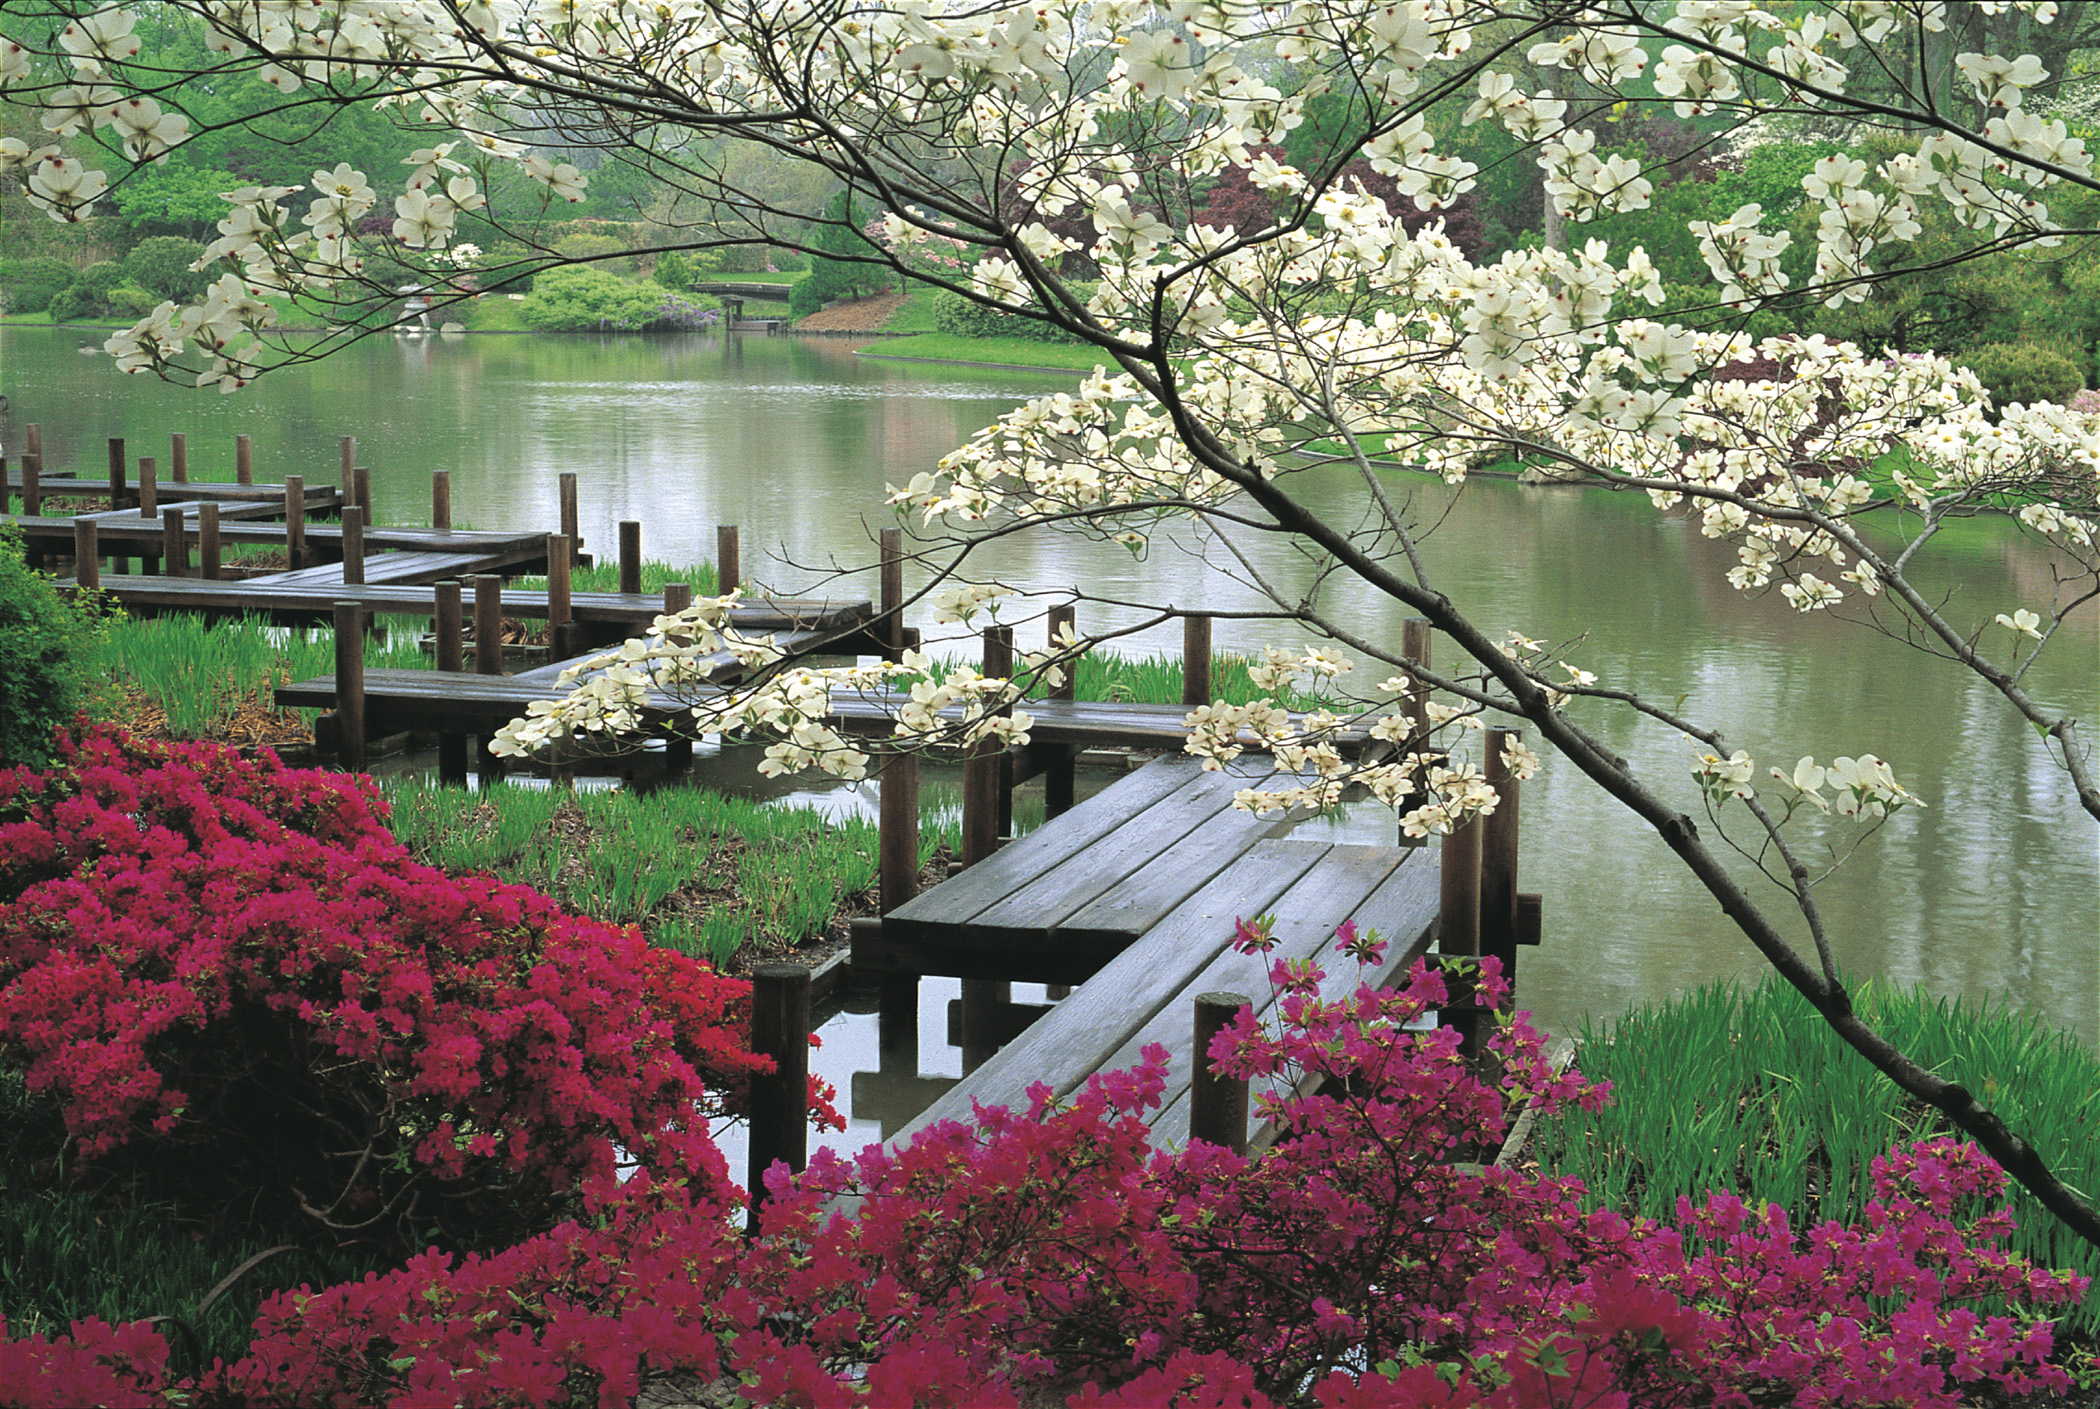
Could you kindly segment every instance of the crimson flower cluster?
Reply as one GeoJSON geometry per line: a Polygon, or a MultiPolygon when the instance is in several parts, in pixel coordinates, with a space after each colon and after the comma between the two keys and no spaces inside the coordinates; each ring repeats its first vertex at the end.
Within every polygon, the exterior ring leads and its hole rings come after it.
{"type": "Polygon", "coordinates": [[[748,987],[616,927],[570,915],[531,889],[419,866],[391,836],[367,780],[287,769],[210,745],[158,745],[102,730],[69,745],[58,769],[0,772],[0,1058],[52,1107],[85,1167],[148,1176],[156,1192],[214,1209],[236,1200],[404,1254],[434,1242],[454,1247],[504,1246],[611,1192],[629,1163],[733,1197],[726,1170],[705,1123],[762,1062],[748,1053],[748,987]]]}
{"type": "MultiPolygon", "coordinates": [[[[580,1218],[496,1252],[425,1255],[358,1284],[280,1294],[265,1305],[248,1359],[170,1384],[136,1334],[92,1323],[57,1341],[0,1342],[0,1401],[43,1409],[90,1382],[108,1404],[624,1406],[653,1381],[683,1381],[668,1392],[791,1406],[1068,1404],[1080,1409],[1426,1405],[1614,1409],[1766,1403],[1955,1405],[1982,1384],[2010,1395],[2063,1386],[2044,1312],[2082,1296],[2082,1279],[2037,1269],[2004,1250],[2003,1175],[1971,1147],[1947,1140],[1896,1150],[1874,1164],[1875,1194],[1863,1226],[1793,1230],[1778,1211],[1715,1195],[1665,1227],[1586,1207],[1580,1184],[1488,1163],[1517,1109],[1598,1104],[1608,1094],[1572,1069],[1555,1069],[1522,1016],[1497,1028],[1489,1072],[1460,1056],[1452,1031],[1411,1025],[1452,1000],[1440,977],[1418,965],[1402,988],[1334,996],[1318,964],[1277,963],[1274,1023],[1243,1016],[1216,1038],[1209,1056],[1256,1085],[1279,1138],[1251,1158],[1203,1144],[1155,1149],[1147,1122],[1166,1090],[1166,1051],[1151,1047],[1135,1069],[1099,1075],[1065,1104],[1037,1087],[1025,1109],[989,1108],[849,1159],[821,1151],[801,1177],[775,1168],[758,1238],[738,1234],[718,1183],[645,1171],[580,1218]]],[[[1498,1003],[1507,989],[1491,959],[1478,980],[1479,1001],[1498,1003]]],[[[1345,953],[1375,957],[1376,936],[1343,934],[1345,953]]]]}

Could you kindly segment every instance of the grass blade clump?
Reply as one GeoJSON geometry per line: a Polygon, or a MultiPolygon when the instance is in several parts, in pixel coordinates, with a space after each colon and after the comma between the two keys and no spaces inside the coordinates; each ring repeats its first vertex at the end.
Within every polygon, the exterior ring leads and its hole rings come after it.
{"type": "Polygon", "coordinates": [[[875,824],[857,817],[832,820],[809,808],[780,808],[691,788],[660,789],[645,796],[630,791],[578,792],[507,788],[476,794],[405,780],[381,784],[393,811],[392,830],[422,860],[452,871],[484,871],[541,889],[583,914],[639,928],[653,941],[720,964],[748,940],[763,952],[783,953],[830,933],[841,916],[872,906],[879,847],[875,824]]]}
{"type": "MultiPolygon", "coordinates": [[[[1539,1158],[1558,1172],[1584,1179],[1596,1204],[1658,1219],[1673,1218],[1677,1199],[1722,1190],[1783,1205],[1797,1228],[1825,1220],[1859,1222],[1867,1199],[1870,1161],[1892,1145],[1955,1133],[1937,1110],[1912,1103],[1831,1032],[1803,997],[1775,978],[1752,990],[1719,984],[1634,1010],[1606,1030],[1586,1025],[1578,1038],[1577,1062],[1586,1075],[1614,1083],[1615,1102],[1598,1113],[1566,1112],[1545,1135],[1539,1158]]],[[[2100,1192],[2100,1059],[2070,1034],[2052,1030],[2033,1012],[1933,996],[1876,982],[1855,990],[1854,1005],[1866,1021],[1923,1064],[1976,1092],[2074,1188],[2100,1192]]],[[[2100,1255],[2016,1185],[2009,1196],[2019,1228],[2008,1244],[2037,1264],[2100,1277],[2100,1255]]],[[[2100,1289],[2065,1324],[2082,1335],[2100,1332],[2100,1289]]]]}
{"type": "MultiPolygon", "coordinates": [[[[279,684],[330,674],[334,671],[333,631],[278,628],[255,616],[211,622],[201,616],[183,612],[145,620],[123,618],[110,624],[101,655],[101,668],[115,685],[138,693],[164,713],[169,731],[175,738],[206,738],[243,709],[274,711],[271,692],[279,684]]],[[[429,668],[412,630],[401,629],[414,618],[387,617],[388,630],[366,636],[364,651],[366,669],[429,668]]]]}

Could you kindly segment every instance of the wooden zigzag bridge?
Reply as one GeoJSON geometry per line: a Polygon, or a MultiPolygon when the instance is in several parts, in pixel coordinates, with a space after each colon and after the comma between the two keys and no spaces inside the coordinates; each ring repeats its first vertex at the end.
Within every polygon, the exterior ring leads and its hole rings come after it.
{"type": "MultiPolygon", "coordinates": [[[[1094,1072],[1128,1066],[1154,1041],[1173,1054],[1168,1099],[1153,1121],[1160,1138],[1258,1146],[1245,1087],[1209,1078],[1207,1038],[1244,1003],[1266,1008],[1270,962],[1324,955],[1344,920],[1388,938],[1387,960],[1365,976],[1330,963],[1332,998],[1361,980],[1390,982],[1433,947],[1461,972],[1472,956],[1495,954],[1513,974],[1518,946],[1539,942],[1539,897],[1517,893],[1517,784],[1500,767],[1502,731],[1488,732],[1489,779],[1505,796],[1495,813],[1443,839],[1434,869],[1418,845],[1366,846],[1290,836],[1297,817],[1260,817],[1234,808],[1234,794],[1274,772],[1258,754],[1211,772],[1180,753],[1187,708],[1210,700],[1210,619],[1185,615],[1183,705],[1077,702],[1069,684],[1025,705],[1034,720],[1027,746],[975,745],[964,758],[962,865],[948,881],[918,892],[918,762],[910,753],[887,760],[881,773],[880,916],[854,923],[851,975],[879,988],[880,1069],[854,1076],[854,1108],[882,1111],[885,1137],[903,1140],[937,1120],[968,1117],[971,1102],[1016,1105],[1039,1079],[1066,1096],[1094,1072]],[[949,1025],[966,1073],[960,1081],[918,1075],[918,980],[931,975],[962,980],[949,1025]],[[1077,756],[1103,746],[1163,753],[1083,802],[1076,799],[1077,756]],[[1014,786],[1042,776],[1049,820],[1027,835],[1011,836],[1014,786]],[[1251,957],[1230,949],[1236,919],[1275,914],[1278,949],[1251,957]],[[1013,982],[1044,983],[1050,1003],[1014,1003],[1013,982]]],[[[246,437],[238,438],[233,482],[190,480],[184,437],[173,437],[170,482],[111,439],[107,480],[45,475],[36,426],[15,487],[0,459],[0,512],[40,565],[70,561],[73,586],[112,593],[132,613],[254,614],[284,624],[332,621],[338,639],[334,674],[276,688],[279,705],[324,710],[315,734],[345,768],[361,769],[373,738],[405,731],[437,735],[441,779],[466,783],[475,739],[483,778],[501,775],[486,739],[556,688],[558,674],[692,602],[688,584],[640,592],[640,523],[620,524],[618,592],[572,593],[569,578],[583,555],[574,474],[561,475],[558,533],[454,531],[447,472],[433,473],[430,528],[373,527],[369,474],[344,436],[336,484],[256,483],[246,437]],[[365,671],[361,641],[376,612],[430,616],[437,669],[365,671]],[[550,662],[507,675],[498,641],[504,616],[545,621],[550,662]],[[281,548],[287,566],[241,573],[225,562],[228,544],[281,548]],[[54,498],[96,506],[61,518],[43,512],[54,498]],[[542,592],[507,587],[506,576],[545,575],[542,592]]],[[[729,623],[743,633],[770,633],[789,657],[883,655],[896,660],[918,637],[904,627],[903,535],[883,532],[880,600],[766,597],[733,608],[729,623]]],[[[811,974],[791,964],[757,969],[753,1042],[779,1061],[777,1077],[754,1084],[751,1144],[754,1175],[779,1158],[801,1167],[811,974]]],[[[846,732],[888,735],[900,696],[835,695],[830,721],[846,732]]],[[[657,692],[642,711],[676,768],[692,744],[670,727],[695,701],[657,692]]],[[[983,672],[1008,676],[1015,662],[1011,627],[985,631],[983,672]]],[[[740,582],[736,527],[719,528],[721,590],[740,582]]],[[[1402,653],[1428,661],[1428,624],[1411,622],[1402,653]]],[[[1479,1016],[1470,1009],[1447,1015],[1477,1045],[1479,1016]]],[[[713,680],[734,684],[743,668],[725,651],[713,680]]],[[[1426,696],[1406,703],[1426,738],[1426,696]]],[[[1371,743],[1361,729],[1343,739],[1360,750],[1371,743]]],[[[1073,623],[1061,607],[1049,629],[1073,623]]]]}

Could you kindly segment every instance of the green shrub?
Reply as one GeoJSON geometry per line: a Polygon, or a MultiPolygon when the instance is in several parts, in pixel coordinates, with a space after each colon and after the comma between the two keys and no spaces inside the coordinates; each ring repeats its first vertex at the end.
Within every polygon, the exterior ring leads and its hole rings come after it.
{"type": "Polygon", "coordinates": [[[28,313],[43,311],[49,307],[54,297],[74,282],[76,270],[63,259],[48,257],[0,260],[0,293],[5,295],[9,312],[28,313]]]}
{"type": "Polygon", "coordinates": [[[86,702],[103,633],[99,606],[94,598],[62,598],[49,579],[29,568],[25,560],[19,530],[0,526],[0,765],[44,766],[49,760],[53,730],[70,722],[86,702]]]}
{"type": "Polygon", "coordinates": [[[690,288],[694,278],[692,263],[684,253],[674,250],[664,252],[658,257],[650,277],[653,282],[675,291],[682,291],[690,288]]]}
{"type": "Polygon", "coordinates": [[[106,260],[91,264],[79,273],[74,282],[100,298],[125,281],[125,265],[113,260],[106,260]]]}
{"type": "Polygon", "coordinates": [[[564,236],[555,243],[555,251],[566,258],[584,260],[601,260],[620,253],[627,247],[622,241],[610,235],[579,232],[564,236]]]}
{"type": "Polygon", "coordinates": [[[1958,362],[1974,371],[1998,406],[2014,403],[2031,404],[2043,401],[2066,403],[2085,385],[2077,350],[2051,344],[2027,342],[1989,344],[1969,349],[1959,355],[1958,362]]]}
{"type": "Polygon", "coordinates": [[[696,326],[704,320],[701,306],[656,284],[634,284],[602,268],[569,267],[546,270],[535,278],[533,291],[519,308],[525,325],[539,331],[639,331],[696,326]]]}
{"type": "Polygon", "coordinates": [[[75,322],[103,316],[104,302],[101,296],[83,284],[75,283],[62,290],[49,301],[48,309],[53,323],[75,322]]]}
{"type": "Polygon", "coordinates": [[[201,297],[209,281],[209,276],[189,268],[204,254],[204,247],[197,242],[173,236],[154,236],[143,241],[127,255],[124,264],[127,284],[151,292],[159,299],[187,300],[201,297]]]}
{"type": "Polygon", "coordinates": [[[954,336],[980,338],[1008,338],[1058,343],[1074,343],[1079,340],[1063,330],[1045,322],[998,311],[953,293],[940,293],[934,300],[934,323],[936,331],[954,336]]]}
{"type": "Polygon", "coordinates": [[[111,314],[135,318],[147,316],[163,300],[162,296],[146,289],[133,285],[120,285],[108,291],[105,297],[105,306],[111,314]]]}

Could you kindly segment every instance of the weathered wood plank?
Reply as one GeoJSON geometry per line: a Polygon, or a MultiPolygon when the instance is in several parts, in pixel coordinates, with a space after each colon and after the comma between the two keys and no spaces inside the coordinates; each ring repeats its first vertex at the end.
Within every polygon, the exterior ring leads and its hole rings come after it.
{"type": "MultiPolygon", "coordinates": [[[[1439,911],[1438,874],[1422,852],[1373,847],[1337,846],[1337,852],[1362,852],[1393,860],[1382,882],[1324,932],[1293,925],[1291,954],[1316,960],[1326,974],[1316,992],[1323,1003],[1340,1001],[1365,982],[1376,988],[1392,984],[1433,942],[1439,911]],[[1362,967],[1336,951],[1333,936],[1342,919],[1353,919],[1362,930],[1376,929],[1388,945],[1383,961],[1375,967],[1362,967]]],[[[1190,1099],[1187,1073],[1198,1055],[1193,1051],[1193,1022],[1184,1011],[1177,1041],[1168,1044],[1181,1075],[1171,1084],[1166,1100],[1151,1121],[1156,1144],[1180,1144],[1188,1140],[1190,1099]]],[[[1263,957],[1263,973],[1252,988],[1228,987],[1249,994],[1258,1016],[1274,1016],[1266,970],[1282,949],[1263,957]]],[[[1295,888],[1276,903],[1278,934],[1284,933],[1284,920],[1315,901],[1295,888]]],[[[1280,1080],[1254,1082],[1249,1105],[1257,1105],[1264,1091],[1280,1096],[1288,1094],[1280,1080]]],[[[1185,1011],[1194,994],[1211,988],[1204,974],[1179,997],[1185,1011]]],[[[1107,1059],[1104,1070],[1130,1064],[1121,1051],[1107,1059]]],[[[1163,1012],[1164,1030],[1172,1035],[1173,1024],[1163,1012]]],[[[1370,876],[1373,868],[1367,865],[1357,876],[1370,876]]]]}
{"type": "MultiPolygon", "coordinates": [[[[271,574],[236,583],[210,583],[197,580],[139,576],[121,579],[124,599],[157,608],[209,610],[218,612],[297,613],[313,608],[320,617],[328,614],[335,600],[355,600],[367,610],[399,614],[434,614],[435,588],[427,584],[303,585],[281,581],[289,574],[271,574]]],[[[731,625],[750,634],[807,628],[844,631],[866,620],[872,609],[866,601],[838,601],[820,598],[779,598],[732,608],[731,625]]],[[[662,612],[661,598],[649,594],[629,597],[611,593],[572,594],[574,618],[640,628],[662,612]]],[[[504,600],[506,615],[544,620],[548,611],[548,593],[506,588],[504,600]]],[[[70,542],[70,520],[53,520],[66,526],[70,542]]],[[[222,528],[222,541],[231,536],[222,528]]]]}
{"type": "MultiPolygon", "coordinates": [[[[458,576],[497,571],[529,558],[503,553],[475,556],[430,552],[388,552],[366,558],[363,565],[364,582],[420,585],[458,576]]],[[[267,583],[270,587],[323,588],[333,592],[344,585],[344,564],[337,562],[250,579],[250,583],[267,583]]]]}
{"type": "Polygon", "coordinates": [[[925,917],[937,924],[955,924],[996,903],[1075,856],[1124,823],[1133,812],[1145,809],[1183,787],[1188,780],[1157,760],[1065,813],[1056,828],[1045,827],[1013,841],[986,861],[913,900],[885,917],[885,927],[900,919],[908,929],[925,917]]]}
{"type": "Polygon", "coordinates": [[[1029,1086],[1040,1080],[1062,1097],[1077,1089],[1105,1060],[1173,1000],[1231,939],[1233,918],[1242,909],[1267,910],[1300,874],[1330,849],[1327,843],[1287,841],[1264,842],[1218,876],[1157,926],[1141,952],[1131,948],[1058,1005],[1015,1044],[1009,1045],[900,1132],[900,1143],[921,1128],[946,1119],[968,1119],[973,1098],[987,1105],[1022,1106],[1029,1086]]]}
{"type": "Polygon", "coordinates": [[[1262,839],[1280,835],[1292,825],[1286,817],[1263,818],[1230,808],[1231,789],[1222,790],[1221,810],[1084,907],[1064,918],[1056,928],[1059,941],[1076,942],[1098,935],[1125,934],[1136,936],[1148,931],[1204,883],[1262,839]]]}

